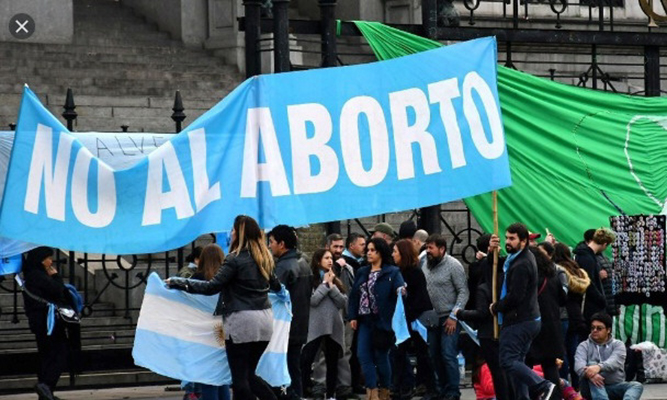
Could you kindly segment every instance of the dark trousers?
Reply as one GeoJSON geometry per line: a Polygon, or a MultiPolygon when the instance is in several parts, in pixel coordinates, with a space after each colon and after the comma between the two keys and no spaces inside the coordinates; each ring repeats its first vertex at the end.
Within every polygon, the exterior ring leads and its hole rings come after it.
{"type": "Polygon", "coordinates": [[[351,383],[353,388],[362,387],[364,386],[364,382],[363,375],[360,364],[357,354],[358,330],[354,330],[352,343],[351,346],[350,366],[351,376],[351,383]]]}
{"type": "Polygon", "coordinates": [[[225,341],[227,356],[233,383],[233,392],[235,400],[254,400],[258,398],[261,400],[276,400],[276,397],[269,385],[255,373],[259,360],[268,345],[266,341],[261,342],[235,343],[230,339],[225,341]]]}
{"type": "Polygon", "coordinates": [[[35,333],[40,367],[38,374],[38,382],[46,384],[53,392],[62,373],[67,368],[68,351],[67,338],[65,328],[62,322],[56,320],[52,335],[47,335],[45,325],[43,330],[38,328],[39,333],[35,333]]]}
{"type": "Polygon", "coordinates": [[[566,357],[568,361],[568,366],[571,379],[571,384],[575,389],[579,390],[579,377],[576,372],[574,368],[574,360],[577,348],[580,342],[581,342],[578,333],[572,332],[568,332],[566,336],[565,342],[566,352],[566,357]]]}
{"type": "Polygon", "coordinates": [[[302,382],[301,365],[301,357],[303,345],[290,343],[287,350],[287,365],[291,380],[291,384],[287,391],[288,398],[295,399],[301,399],[303,396],[302,382]]]}
{"type": "Polygon", "coordinates": [[[504,370],[501,368],[499,358],[499,344],[497,340],[480,338],[481,353],[488,366],[491,373],[497,400],[510,400],[514,399],[512,386],[504,370]]]}
{"type": "Polygon", "coordinates": [[[529,391],[533,392],[537,390],[544,384],[545,380],[537,375],[534,371],[525,364],[525,358],[533,340],[538,334],[542,325],[540,321],[524,321],[503,327],[500,333],[499,344],[500,367],[507,371],[508,377],[512,380],[515,390],[515,399],[525,400],[530,399],[529,391]]]}
{"type": "Polygon", "coordinates": [[[231,396],[229,386],[230,385],[216,386],[204,384],[201,384],[201,396],[200,400],[231,400],[231,396]]]}
{"type": "Polygon", "coordinates": [[[395,389],[411,390],[415,385],[414,373],[408,358],[408,353],[411,348],[414,349],[417,360],[417,383],[424,384],[427,388],[429,392],[435,391],[435,380],[432,363],[428,351],[428,345],[417,332],[410,330],[411,338],[402,343],[396,348],[394,361],[395,365],[394,371],[395,389]]]}
{"type": "Polygon", "coordinates": [[[556,364],[556,358],[546,360],[542,360],[541,364],[545,379],[551,382],[556,386],[552,394],[551,399],[562,399],[562,393],[560,385],[560,377],[559,370],[556,364]]]}
{"type": "Polygon", "coordinates": [[[338,376],[338,360],[342,350],[339,344],[332,339],[329,335],[321,336],[306,344],[303,349],[301,357],[301,370],[303,382],[309,382],[312,371],[312,365],[321,345],[323,350],[326,366],[326,398],[334,398],[335,394],[338,376]]]}

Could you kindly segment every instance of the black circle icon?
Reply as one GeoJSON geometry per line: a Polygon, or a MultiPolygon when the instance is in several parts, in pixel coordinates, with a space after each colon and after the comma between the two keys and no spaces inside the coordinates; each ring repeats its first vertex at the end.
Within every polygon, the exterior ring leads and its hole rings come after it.
{"type": "Polygon", "coordinates": [[[30,37],[34,33],[35,29],[35,21],[29,15],[24,13],[20,13],[13,16],[9,21],[9,30],[12,36],[18,39],[26,39],[30,37]]]}

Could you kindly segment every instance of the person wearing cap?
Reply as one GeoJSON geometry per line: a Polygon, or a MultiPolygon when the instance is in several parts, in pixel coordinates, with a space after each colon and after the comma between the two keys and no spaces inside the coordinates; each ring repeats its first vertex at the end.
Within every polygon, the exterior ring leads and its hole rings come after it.
{"type": "Polygon", "coordinates": [[[390,246],[395,237],[395,234],[392,227],[387,222],[383,222],[375,225],[374,229],[373,229],[371,238],[380,238],[384,240],[390,246]]]}
{"type": "Polygon", "coordinates": [[[541,234],[540,233],[529,232],[529,246],[532,247],[537,247],[537,238],[538,240],[541,236],[541,234]]]}
{"type": "Polygon", "coordinates": [[[185,260],[190,264],[182,268],[178,272],[177,276],[184,278],[190,278],[194,275],[198,268],[199,260],[200,256],[202,252],[202,246],[197,246],[193,249],[192,253],[187,256],[185,260]]]}

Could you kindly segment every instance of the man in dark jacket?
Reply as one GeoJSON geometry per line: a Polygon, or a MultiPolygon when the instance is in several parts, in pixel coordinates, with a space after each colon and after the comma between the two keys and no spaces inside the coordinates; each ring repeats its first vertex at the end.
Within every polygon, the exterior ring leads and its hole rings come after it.
{"type": "Polygon", "coordinates": [[[302,347],[307,341],[311,291],[312,287],[312,274],[311,270],[306,262],[300,262],[300,258],[296,250],[297,242],[297,236],[294,228],[284,225],[279,225],[269,232],[269,247],[272,253],[277,260],[275,271],[277,278],[283,283],[290,294],[293,315],[291,324],[287,356],[288,369],[292,383],[287,392],[289,399],[298,399],[303,398],[300,365],[300,360],[302,347]]]}
{"type": "Polygon", "coordinates": [[[609,229],[600,228],[595,231],[591,240],[586,243],[581,243],[574,249],[575,260],[586,272],[590,278],[591,282],[585,293],[583,311],[583,315],[587,325],[590,325],[592,315],[599,312],[605,311],[607,304],[600,272],[601,268],[597,258],[597,254],[601,253],[615,240],[615,236],[609,229]]]}
{"type": "MultiPolygon", "coordinates": [[[[514,382],[516,399],[535,399],[544,400],[549,399],[555,388],[554,384],[540,377],[526,365],[524,361],[533,340],[539,333],[541,325],[539,309],[537,298],[537,268],[535,259],[532,253],[527,249],[529,236],[526,226],[520,223],[516,223],[509,226],[506,230],[506,249],[508,256],[503,265],[504,279],[499,300],[489,306],[491,313],[498,315],[498,321],[502,328],[499,339],[500,365],[514,382]]],[[[499,244],[499,238],[493,234],[489,248],[490,254],[499,244]]]]}

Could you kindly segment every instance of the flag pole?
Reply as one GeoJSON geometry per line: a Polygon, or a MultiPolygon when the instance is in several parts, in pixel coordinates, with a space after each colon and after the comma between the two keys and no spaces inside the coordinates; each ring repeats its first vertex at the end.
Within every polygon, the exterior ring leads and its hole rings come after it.
{"type": "MultiPolygon", "coordinates": [[[[498,301],[497,284],[497,275],[498,265],[499,251],[499,247],[495,247],[493,255],[492,282],[492,302],[495,303],[498,301]]],[[[493,205],[492,204],[493,210],[494,233],[497,237],[499,232],[498,221],[498,212],[497,191],[494,190],[492,193],[493,205]]],[[[494,315],[494,320],[493,324],[494,330],[494,339],[498,340],[499,334],[499,330],[498,319],[497,315],[494,315]]]]}

